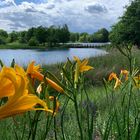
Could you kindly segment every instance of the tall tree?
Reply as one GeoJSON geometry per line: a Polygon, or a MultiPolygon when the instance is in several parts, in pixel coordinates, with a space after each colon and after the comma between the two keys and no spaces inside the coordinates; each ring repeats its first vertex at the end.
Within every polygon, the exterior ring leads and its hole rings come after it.
{"type": "Polygon", "coordinates": [[[59,29],[59,42],[61,43],[65,43],[69,41],[70,39],[70,33],[67,25],[65,25],[67,24],[63,25],[63,27],[59,29]]]}
{"type": "Polygon", "coordinates": [[[124,14],[120,19],[120,20],[117,24],[112,27],[112,30],[110,34],[110,39],[112,43],[116,44],[127,43],[131,43],[140,47],[140,0],[133,0],[130,5],[126,7],[126,10],[124,14]]]}
{"type": "Polygon", "coordinates": [[[90,40],[92,42],[108,42],[109,41],[108,37],[109,39],[108,35],[109,37],[109,33],[107,29],[103,28],[99,29],[98,31],[91,35],[90,40]]]}

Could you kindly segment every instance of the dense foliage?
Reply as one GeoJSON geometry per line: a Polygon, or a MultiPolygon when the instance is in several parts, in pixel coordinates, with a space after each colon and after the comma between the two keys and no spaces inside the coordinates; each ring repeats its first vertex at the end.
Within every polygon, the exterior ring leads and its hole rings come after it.
{"type": "Polygon", "coordinates": [[[118,23],[112,27],[112,30],[110,34],[110,39],[112,43],[117,44],[127,43],[131,43],[140,47],[140,0],[136,0],[132,1],[130,5],[126,8],[126,10],[124,14],[120,19],[118,23]]]}

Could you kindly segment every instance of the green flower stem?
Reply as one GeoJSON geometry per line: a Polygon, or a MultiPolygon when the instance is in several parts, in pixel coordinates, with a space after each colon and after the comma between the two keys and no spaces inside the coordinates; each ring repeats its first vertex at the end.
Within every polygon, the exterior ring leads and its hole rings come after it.
{"type": "Polygon", "coordinates": [[[53,113],[50,118],[50,116],[47,116],[47,120],[46,125],[45,132],[43,136],[42,140],[46,140],[46,138],[50,128],[52,120],[53,120],[53,113]]]}
{"type": "Polygon", "coordinates": [[[32,140],[35,140],[36,133],[38,121],[38,119],[41,113],[41,111],[36,111],[34,117],[33,121],[31,121],[31,118],[29,113],[30,125],[31,125],[28,137],[28,140],[30,139],[30,138],[32,134],[32,140]]]}
{"type": "Polygon", "coordinates": [[[56,117],[54,117],[54,128],[55,140],[57,140],[57,134],[56,121],[56,117]]]}
{"type": "Polygon", "coordinates": [[[127,139],[130,140],[130,119],[129,121],[130,117],[130,107],[131,103],[132,89],[132,84],[130,82],[130,89],[128,97],[128,101],[127,114],[127,139]]]}
{"type": "Polygon", "coordinates": [[[78,106],[77,101],[77,97],[75,93],[74,98],[74,104],[76,113],[76,117],[79,129],[80,132],[81,140],[85,140],[83,138],[83,134],[81,125],[79,115],[78,106]]]}
{"type": "Polygon", "coordinates": [[[66,139],[64,131],[64,117],[65,111],[69,101],[69,99],[68,97],[65,101],[65,102],[62,109],[61,120],[61,129],[63,140],[67,140],[66,139]]]}

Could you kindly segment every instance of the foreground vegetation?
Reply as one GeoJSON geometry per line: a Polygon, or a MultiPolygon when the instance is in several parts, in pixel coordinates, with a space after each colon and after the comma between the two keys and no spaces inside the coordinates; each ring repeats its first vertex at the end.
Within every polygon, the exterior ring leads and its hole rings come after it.
{"type": "MultiPolygon", "coordinates": [[[[25,72],[20,66],[15,66],[15,68],[9,68],[3,67],[1,71],[1,90],[6,92],[1,92],[0,123],[1,130],[0,135],[0,139],[35,139],[39,140],[48,139],[78,140],[78,139],[82,140],[101,139],[106,140],[111,139],[130,140],[132,139],[137,140],[140,138],[139,133],[139,112],[140,105],[139,102],[140,97],[139,94],[139,71],[140,62],[138,57],[139,51],[138,49],[129,47],[131,48],[131,54],[133,53],[135,57],[131,56],[133,64],[130,70],[130,63],[129,59],[118,51],[113,49],[108,55],[95,58],[90,58],[89,62],[91,66],[87,65],[87,61],[86,59],[82,61],[75,57],[73,62],[69,61],[65,64],[54,65],[50,66],[44,66],[42,73],[44,73],[44,78],[40,71],[38,66],[34,66],[33,62],[28,66],[25,72]],[[13,91],[13,86],[6,85],[2,81],[2,79],[9,80],[6,82],[12,82],[16,89],[13,91]],[[30,94],[25,95],[24,91],[28,91],[30,94]],[[52,75],[53,72],[58,77],[52,75]],[[9,89],[4,87],[9,86],[9,89]],[[10,105],[12,109],[9,109],[10,105]],[[6,110],[6,112],[2,110],[6,110]]],[[[122,51],[129,55],[127,48],[122,51]]],[[[15,65],[12,62],[12,67],[15,65]]]]}

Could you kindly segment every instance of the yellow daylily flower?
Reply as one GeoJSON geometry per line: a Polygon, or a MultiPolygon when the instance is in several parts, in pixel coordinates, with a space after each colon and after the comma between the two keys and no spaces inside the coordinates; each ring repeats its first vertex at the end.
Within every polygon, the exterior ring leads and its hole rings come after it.
{"type": "Polygon", "coordinates": [[[4,66],[1,71],[0,74],[0,98],[12,96],[14,93],[14,86],[18,87],[16,86],[18,86],[17,83],[16,74],[13,68],[8,68],[4,66]]]}
{"type": "Polygon", "coordinates": [[[121,70],[121,74],[125,76],[125,79],[127,82],[129,73],[127,70],[121,70]]]}
{"type": "MultiPolygon", "coordinates": [[[[13,93],[12,95],[8,97],[8,100],[4,105],[0,106],[0,119],[1,119],[15,115],[23,113],[27,111],[34,110],[44,110],[50,112],[52,112],[52,110],[49,110],[45,102],[40,99],[35,95],[29,94],[27,89],[28,81],[23,76],[16,74],[16,70],[15,72],[13,68],[8,68],[4,67],[2,70],[1,74],[1,78],[5,78],[9,79],[12,83],[14,88],[13,93]],[[42,107],[35,108],[36,105],[40,105],[42,107]]],[[[3,93],[0,92],[0,96],[2,94],[3,96],[3,93]]],[[[3,85],[4,84],[0,85],[3,86],[3,85]]]]}
{"type": "Polygon", "coordinates": [[[81,63],[81,61],[78,57],[74,56],[74,60],[77,62],[76,65],[74,79],[75,83],[77,83],[78,82],[79,74],[86,71],[93,69],[93,67],[92,67],[86,64],[88,64],[88,59],[84,59],[81,63]]]}
{"type": "Polygon", "coordinates": [[[112,81],[114,78],[116,82],[115,81],[114,89],[116,89],[119,85],[120,87],[121,82],[119,78],[118,79],[117,74],[112,72],[109,76],[108,81],[112,81]]]}
{"type": "Polygon", "coordinates": [[[33,61],[28,65],[26,73],[31,76],[31,78],[40,80],[41,81],[42,81],[44,77],[40,72],[41,70],[40,65],[36,65],[35,67],[35,61],[33,61]]]}
{"type": "Polygon", "coordinates": [[[108,81],[111,81],[113,79],[117,79],[117,74],[113,72],[109,75],[108,81]]]}
{"type": "Polygon", "coordinates": [[[135,86],[138,88],[140,88],[140,75],[136,76],[132,79],[134,79],[135,86]]]}
{"type": "Polygon", "coordinates": [[[74,60],[78,62],[77,63],[79,67],[79,72],[82,72],[87,71],[93,69],[93,67],[86,64],[88,64],[88,59],[84,59],[81,63],[81,61],[78,57],[74,56],[74,60]]]}
{"type": "MultiPolygon", "coordinates": [[[[35,62],[33,61],[34,62],[30,63],[27,69],[27,74],[31,76],[31,78],[34,78],[39,80],[42,81],[44,80],[44,75],[40,73],[40,66],[39,65],[35,66],[34,67],[35,62]]],[[[46,77],[47,84],[48,84],[57,91],[61,93],[64,93],[64,89],[56,83],[50,79],[46,77]]]]}

